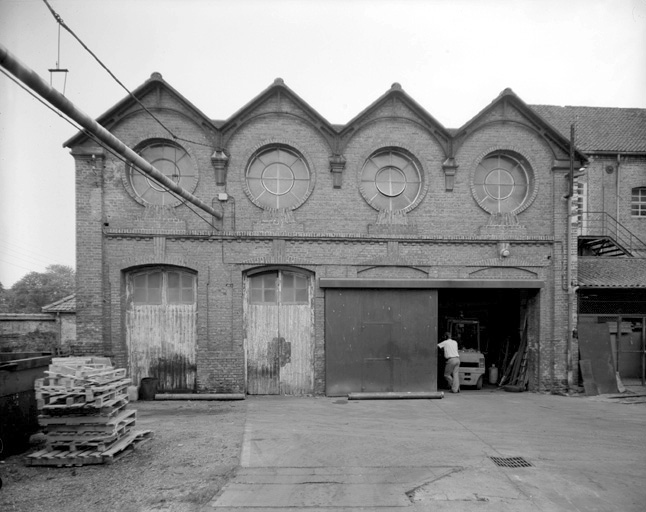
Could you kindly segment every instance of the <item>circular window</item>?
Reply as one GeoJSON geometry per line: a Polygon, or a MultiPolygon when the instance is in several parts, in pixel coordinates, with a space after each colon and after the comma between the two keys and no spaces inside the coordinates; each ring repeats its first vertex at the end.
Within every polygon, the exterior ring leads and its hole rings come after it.
{"type": "Polygon", "coordinates": [[[247,191],[252,201],[260,207],[276,209],[294,209],[300,206],[307,198],[311,190],[310,172],[303,157],[293,150],[282,147],[274,147],[268,149],[264,149],[253,157],[247,169],[246,176],[247,191]]]}
{"type": "MultiPolygon", "coordinates": [[[[195,190],[197,183],[197,169],[192,159],[185,149],[172,141],[157,141],[147,144],[136,152],[151,164],[166,177],[191,193],[195,190]]],[[[145,205],[166,206],[174,206],[181,203],[183,199],[179,198],[147,174],[128,164],[126,171],[126,180],[133,193],[136,200],[145,205]]]]}
{"type": "Polygon", "coordinates": [[[375,209],[385,211],[393,211],[409,209],[419,201],[422,188],[422,179],[419,166],[413,158],[406,153],[396,150],[379,150],[367,159],[361,171],[360,190],[365,200],[375,209]]]}
{"type": "Polygon", "coordinates": [[[534,186],[533,176],[528,163],[520,157],[505,152],[497,152],[487,155],[478,165],[474,174],[473,189],[474,195],[479,205],[485,210],[492,214],[503,213],[515,213],[524,207],[528,206],[534,186]]]}

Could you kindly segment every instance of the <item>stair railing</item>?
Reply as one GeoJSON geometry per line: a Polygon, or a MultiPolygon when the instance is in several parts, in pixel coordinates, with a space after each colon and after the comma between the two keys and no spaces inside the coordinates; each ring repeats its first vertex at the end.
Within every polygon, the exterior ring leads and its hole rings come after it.
{"type": "Polygon", "coordinates": [[[579,235],[607,237],[611,239],[619,246],[627,251],[630,255],[634,256],[638,255],[642,257],[646,257],[646,244],[616,219],[606,212],[582,212],[579,224],[579,235]]]}

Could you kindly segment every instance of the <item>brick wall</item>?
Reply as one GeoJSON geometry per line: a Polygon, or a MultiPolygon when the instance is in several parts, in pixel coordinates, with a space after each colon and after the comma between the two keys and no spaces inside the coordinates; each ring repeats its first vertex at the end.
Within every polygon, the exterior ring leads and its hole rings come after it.
{"type": "Polygon", "coordinates": [[[54,354],[59,352],[60,325],[56,320],[56,315],[50,314],[0,314],[0,352],[46,352],[54,354]]]}
{"type": "Polygon", "coordinates": [[[89,147],[75,149],[74,155],[76,167],[76,222],[77,268],[76,273],[77,285],[76,296],[77,328],[76,341],[70,346],[72,355],[80,355],[101,354],[105,352],[103,327],[104,323],[104,301],[103,244],[102,229],[104,215],[103,204],[103,178],[104,152],[101,148],[89,147]]]}
{"type": "MultiPolygon", "coordinates": [[[[209,205],[220,191],[229,194],[224,206],[226,232],[217,231],[184,206],[168,209],[144,208],[124,186],[125,164],[107,153],[104,166],[90,156],[99,150],[88,145],[75,148],[77,173],[77,291],[78,337],[75,352],[110,354],[118,366],[128,366],[124,323],[126,274],[145,265],[175,265],[197,272],[197,381],[199,391],[240,392],[245,390],[244,272],[267,265],[307,269],[317,277],[351,277],[375,275],[398,277],[424,276],[443,279],[466,279],[480,271],[491,279],[531,276],[546,283],[543,290],[527,299],[532,308],[532,371],[536,377],[535,388],[560,387],[566,378],[565,351],[567,336],[567,291],[563,277],[567,253],[566,232],[567,210],[562,199],[567,181],[553,169],[553,161],[565,156],[515,108],[494,108],[455,143],[455,159],[458,166],[453,191],[447,191],[443,168],[449,145],[427,117],[396,97],[377,106],[336,140],[307,109],[289,96],[273,96],[242,113],[238,123],[230,122],[220,138],[193,110],[163,90],[145,98],[161,121],[187,141],[181,141],[200,173],[194,194],[209,205]],[[306,203],[286,217],[268,213],[250,201],[245,190],[245,169],[254,152],[268,143],[290,145],[304,156],[312,174],[313,189],[306,203]],[[536,192],[531,205],[518,215],[519,227],[487,226],[491,218],[472,198],[471,179],[477,163],[491,150],[512,150],[526,158],[535,176],[536,192]],[[359,178],[364,161],[375,151],[384,147],[398,147],[415,156],[423,174],[423,196],[417,206],[398,219],[384,221],[359,193],[359,178]],[[223,144],[229,158],[226,187],[216,185],[211,156],[223,144]],[[346,160],[341,188],[333,188],[329,157],[340,152],[346,160]],[[498,254],[500,241],[509,243],[511,258],[502,263],[498,254]],[[380,236],[371,230],[378,221],[386,223],[380,236]]],[[[149,138],[169,138],[154,120],[134,108],[124,110],[110,130],[132,148],[149,138]]],[[[324,291],[315,286],[314,307],[315,393],[325,392],[324,291]]]]}

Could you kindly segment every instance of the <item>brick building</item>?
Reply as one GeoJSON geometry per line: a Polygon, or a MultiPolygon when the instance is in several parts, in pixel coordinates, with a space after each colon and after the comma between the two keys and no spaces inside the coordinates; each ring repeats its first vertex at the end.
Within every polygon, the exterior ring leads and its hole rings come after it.
{"type": "Polygon", "coordinates": [[[578,324],[580,336],[604,343],[609,338],[614,368],[624,380],[634,379],[645,380],[646,358],[645,348],[646,328],[646,109],[533,106],[545,119],[564,134],[574,122],[577,129],[576,144],[589,158],[587,172],[578,179],[578,324]]]}
{"type": "MultiPolygon", "coordinates": [[[[111,355],[117,365],[127,367],[134,380],[156,375],[161,391],[224,392],[343,395],[354,391],[435,391],[438,374],[437,340],[453,318],[477,319],[487,363],[505,367],[513,353],[521,348],[530,390],[561,390],[578,381],[576,332],[577,226],[570,223],[568,206],[570,151],[568,132],[507,89],[460,129],[446,129],[396,84],[345,125],[332,125],[279,79],[225,121],[212,121],[158,75],[154,74],[132,94],[102,115],[97,121],[177,183],[223,214],[218,219],[184,203],[81,132],[67,142],[76,163],[77,227],[77,339],[73,352],[111,355]]],[[[575,169],[591,165],[585,152],[573,150],[575,169]]],[[[634,187],[646,187],[642,163],[634,187]]]]}

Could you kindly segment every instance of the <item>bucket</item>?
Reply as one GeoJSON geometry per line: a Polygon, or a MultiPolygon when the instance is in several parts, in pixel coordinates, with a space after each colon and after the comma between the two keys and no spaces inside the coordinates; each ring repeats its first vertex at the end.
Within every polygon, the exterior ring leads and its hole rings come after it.
{"type": "Polygon", "coordinates": [[[498,369],[493,363],[492,365],[489,369],[489,375],[488,380],[490,384],[496,384],[498,379],[498,369]]]}
{"type": "Polygon", "coordinates": [[[141,400],[154,400],[157,392],[157,387],[158,379],[153,377],[147,377],[141,379],[140,385],[139,398],[141,400]]]}

